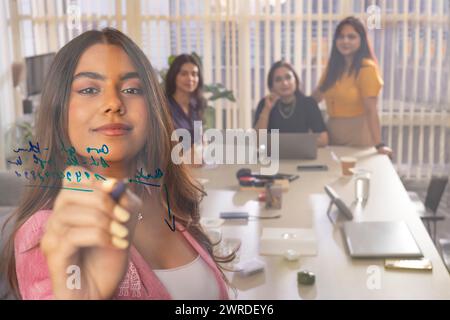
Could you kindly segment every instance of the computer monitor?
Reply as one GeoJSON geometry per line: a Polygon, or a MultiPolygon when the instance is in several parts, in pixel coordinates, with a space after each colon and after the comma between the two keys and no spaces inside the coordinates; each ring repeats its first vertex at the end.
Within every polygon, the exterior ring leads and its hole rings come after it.
{"type": "Polygon", "coordinates": [[[25,58],[26,72],[27,95],[30,96],[36,95],[41,93],[45,79],[49,70],[51,64],[56,54],[54,53],[48,53],[46,54],[38,55],[25,58]]]}

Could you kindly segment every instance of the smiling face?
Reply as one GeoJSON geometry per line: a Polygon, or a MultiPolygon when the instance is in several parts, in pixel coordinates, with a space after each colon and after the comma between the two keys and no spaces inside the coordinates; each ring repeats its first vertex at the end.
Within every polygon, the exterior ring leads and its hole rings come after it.
{"type": "Polygon", "coordinates": [[[293,72],[285,67],[278,67],[274,72],[272,88],[272,91],[278,95],[283,98],[287,98],[293,96],[295,92],[296,88],[296,80],[293,72]]]}
{"type": "Polygon", "coordinates": [[[184,63],[181,67],[176,77],[176,90],[179,90],[185,93],[189,93],[190,94],[194,92],[197,88],[199,83],[199,69],[195,64],[191,63],[184,63]]]}
{"type": "Polygon", "coordinates": [[[119,46],[104,44],[97,44],[88,48],[82,55],[75,70],[70,95],[68,115],[68,132],[71,144],[75,147],[78,154],[88,158],[92,155],[97,158],[101,156],[108,162],[116,162],[125,164],[134,158],[143,147],[146,141],[146,132],[148,125],[148,109],[142,91],[142,85],[135,68],[127,54],[119,46]],[[105,144],[109,150],[108,155],[98,154],[94,151],[88,153],[87,148],[95,148],[99,149],[105,144]]]}
{"type": "Polygon", "coordinates": [[[342,28],[336,40],[336,46],[339,52],[344,56],[353,56],[359,49],[361,45],[361,38],[357,31],[351,25],[345,24],[342,28]]]}

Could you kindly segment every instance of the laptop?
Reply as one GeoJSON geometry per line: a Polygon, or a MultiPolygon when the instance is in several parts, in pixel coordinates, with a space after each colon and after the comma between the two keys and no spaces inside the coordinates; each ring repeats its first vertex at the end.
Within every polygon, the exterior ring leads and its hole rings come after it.
{"type": "MultiPolygon", "coordinates": [[[[311,133],[279,133],[279,159],[299,159],[312,160],[317,158],[317,134],[311,133]]],[[[268,134],[268,141],[269,153],[271,149],[271,138],[268,134]]]]}
{"type": "Polygon", "coordinates": [[[404,221],[378,221],[376,222],[348,222],[344,223],[343,230],[346,243],[351,257],[358,258],[416,258],[423,257],[422,253],[410,231],[407,225],[404,221]]]}

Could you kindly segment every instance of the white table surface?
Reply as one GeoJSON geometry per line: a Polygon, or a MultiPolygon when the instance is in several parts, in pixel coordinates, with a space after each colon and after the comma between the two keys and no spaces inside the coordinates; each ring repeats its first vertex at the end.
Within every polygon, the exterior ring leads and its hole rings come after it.
{"type": "MultiPolygon", "coordinates": [[[[278,219],[260,219],[252,217],[247,221],[226,221],[221,228],[224,238],[239,238],[242,242],[239,259],[243,261],[253,258],[258,258],[266,263],[265,271],[248,277],[242,277],[235,273],[226,272],[232,284],[237,290],[237,299],[450,299],[450,277],[405,190],[389,159],[385,156],[376,154],[375,149],[356,149],[340,147],[330,147],[319,150],[318,159],[310,161],[287,160],[280,163],[280,173],[300,174],[300,178],[290,184],[289,192],[283,193],[281,215],[278,219]],[[358,158],[357,167],[371,170],[370,196],[364,209],[352,207],[354,211],[354,221],[405,220],[426,258],[430,259],[433,265],[433,272],[388,270],[384,269],[384,259],[353,259],[348,255],[340,227],[345,218],[338,217],[338,223],[333,225],[325,215],[330,201],[323,189],[325,184],[331,184],[347,204],[353,203],[354,195],[354,182],[352,178],[342,176],[340,164],[333,159],[331,150],[338,156],[352,156],[358,158]],[[259,256],[259,241],[262,227],[311,228],[315,231],[318,243],[318,254],[314,256],[302,257],[296,262],[289,262],[281,256],[259,256]],[[315,272],[317,282],[312,286],[297,285],[297,273],[300,269],[315,272]],[[296,167],[300,164],[327,164],[330,170],[321,172],[297,172],[296,167]],[[379,278],[379,289],[371,286],[379,278]]],[[[270,214],[257,199],[258,193],[254,191],[239,191],[236,173],[239,168],[246,167],[258,172],[258,165],[223,165],[216,167],[206,167],[193,170],[195,177],[209,180],[204,184],[208,194],[201,203],[201,217],[219,217],[220,212],[233,210],[248,211],[251,216],[270,214]]],[[[333,214],[337,213],[334,207],[333,214]]]]}

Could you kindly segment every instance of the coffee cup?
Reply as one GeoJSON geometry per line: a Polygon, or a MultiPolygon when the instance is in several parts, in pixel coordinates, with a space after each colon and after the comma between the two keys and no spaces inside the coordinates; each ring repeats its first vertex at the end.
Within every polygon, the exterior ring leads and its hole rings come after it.
{"type": "Polygon", "coordinates": [[[340,159],[342,170],[342,174],[348,176],[348,175],[352,175],[353,173],[350,169],[354,168],[356,164],[357,160],[356,158],[352,157],[341,157],[340,159]]]}

